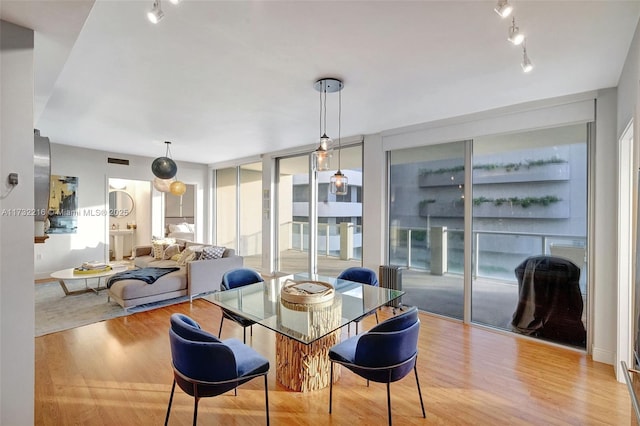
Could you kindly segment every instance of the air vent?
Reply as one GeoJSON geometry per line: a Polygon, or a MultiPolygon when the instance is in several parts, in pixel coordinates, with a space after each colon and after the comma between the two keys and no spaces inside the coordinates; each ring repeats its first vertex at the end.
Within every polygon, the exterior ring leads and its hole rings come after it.
{"type": "Polygon", "coordinates": [[[115,164],[125,165],[129,165],[129,160],[123,159],[113,158],[109,157],[107,161],[108,163],[115,164]]]}

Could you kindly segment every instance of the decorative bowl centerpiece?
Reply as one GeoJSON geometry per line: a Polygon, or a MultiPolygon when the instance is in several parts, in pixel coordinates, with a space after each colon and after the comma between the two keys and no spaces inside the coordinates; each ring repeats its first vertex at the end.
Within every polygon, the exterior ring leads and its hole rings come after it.
{"type": "Polygon", "coordinates": [[[302,304],[313,304],[326,302],[333,299],[335,291],[332,285],[326,282],[321,281],[303,280],[298,281],[296,280],[287,279],[281,289],[281,299],[289,303],[302,304]]]}

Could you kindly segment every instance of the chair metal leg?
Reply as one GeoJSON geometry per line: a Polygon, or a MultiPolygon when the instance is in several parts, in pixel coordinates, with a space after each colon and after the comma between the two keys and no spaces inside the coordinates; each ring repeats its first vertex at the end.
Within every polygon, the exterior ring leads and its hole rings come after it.
{"type": "Polygon", "coordinates": [[[417,367],[414,363],[414,370],[416,378],[417,387],[423,415],[423,418],[426,418],[425,407],[424,409],[423,399],[421,394],[421,390],[418,377],[417,367]]]}
{"type": "Polygon", "coordinates": [[[375,312],[376,323],[378,324],[379,322],[377,308],[375,312]]]}
{"type": "Polygon", "coordinates": [[[247,344],[246,343],[246,327],[243,327],[243,343],[247,344]]]}
{"type": "Polygon", "coordinates": [[[222,326],[223,326],[224,316],[222,316],[220,324],[219,332],[218,334],[218,338],[221,338],[222,326]]]}
{"type": "Polygon", "coordinates": [[[270,425],[269,414],[268,393],[267,376],[267,374],[264,375],[265,395],[266,417],[267,417],[267,426],[269,426],[270,425]]]}
{"type": "Polygon", "coordinates": [[[387,394],[388,416],[389,426],[392,426],[391,408],[390,389],[390,381],[391,380],[387,381],[387,394]]]}
{"type": "Polygon", "coordinates": [[[197,424],[197,414],[199,398],[196,395],[194,398],[194,411],[193,422],[193,426],[196,426],[197,424]]]}
{"type": "Polygon", "coordinates": [[[172,405],[172,401],[174,394],[176,383],[175,378],[174,378],[169,401],[167,409],[167,411],[164,425],[167,426],[170,414],[171,407],[172,405]]]}
{"type": "Polygon", "coordinates": [[[330,364],[330,391],[329,410],[330,415],[332,411],[332,397],[333,377],[333,372],[334,364],[332,361],[330,364]]]}

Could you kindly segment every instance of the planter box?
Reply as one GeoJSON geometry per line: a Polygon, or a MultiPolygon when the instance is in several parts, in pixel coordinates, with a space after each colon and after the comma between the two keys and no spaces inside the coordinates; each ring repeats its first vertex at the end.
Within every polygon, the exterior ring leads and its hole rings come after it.
{"type": "MultiPolygon", "coordinates": [[[[558,181],[566,181],[570,179],[570,163],[553,163],[539,166],[522,166],[518,169],[509,171],[503,168],[497,168],[492,170],[480,169],[474,169],[473,174],[473,184],[480,184],[512,183],[525,182],[558,181]]],[[[418,183],[419,187],[456,186],[464,184],[464,171],[449,173],[433,173],[423,174],[419,176],[418,183]]]]}
{"type": "Polygon", "coordinates": [[[484,203],[477,206],[473,205],[473,216],[480,218],[519,218],[542,219],[564,219],[570,217],[570,205],[568,201],[562,200],[557,202],[549,204],[548,206],[534,205],[524,208],[518,205],[513,206],[509,203],[505,203],[499,206],[494,205],[492,202],[484,203]]]}
{"type": "Polygon", "coordinates": [[[430,203],[422,206],[419,210],[419,215],[422,217],[463,217],[464,213],[464,204],[462,201],[448,202],[440,202],[436,201],[435,203],[430,203]]]}
{"type": "Polygon", "coordinates": [[[555,181],[565,181],[570,179],[570,167],[569,163],[553,163],[539,166],[531,166],[533,167],[522,166],[517,170],[508,171],[503,168],[499,168],[491,170],[479,169],[475,169],[473,173],[473,180],[474,184],[488,184],[497,183],[555,181]]]}

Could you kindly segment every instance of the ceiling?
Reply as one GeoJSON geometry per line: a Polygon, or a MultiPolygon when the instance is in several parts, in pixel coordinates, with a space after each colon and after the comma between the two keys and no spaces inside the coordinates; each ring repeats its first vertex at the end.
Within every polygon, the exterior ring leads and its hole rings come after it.
{"type": "MultiPolygon", "coordinates": [[[[492,11],[497,1],[304,1],[206,1],[184,0],[177,6],[163,0],[164,19],[154,26],[144,16],[154,1],[80,0],[59,1],[2,0],[0,18],[35,30],[35,103],[34,126],[55,143],[151,157],[165,154],[164,140],[170,140],[173,159],[209,164],[312,144],[319,138],[320,99],[313,85],[318,78],[330,76],[343,79],[341,134],[344,138],[541,99],[616,86],[640,15],[640,1],[511,1],[518,26],[527,34],[527,51],[536,68],[528,75],[521,71],[522,50],[506,41],[509,23],[492,11]]],[[[338,94],[328,94],[327,134],[337,138],[338,94]]]]}

